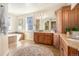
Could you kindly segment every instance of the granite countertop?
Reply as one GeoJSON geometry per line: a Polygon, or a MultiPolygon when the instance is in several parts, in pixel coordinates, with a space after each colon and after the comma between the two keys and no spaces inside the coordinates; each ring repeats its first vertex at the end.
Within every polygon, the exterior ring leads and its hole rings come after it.
{"type": "Polygon", "coordinates": [[[36,31],[34,32],[43,33],[57,33],[54,31],[36,31]]]}
{"type": "Polygon", "coordinates": [[[67,37],[67,35],[65,34],[60,34],[60,37],[65,41],[67,45],[78,50],[79,50],[79,40],[77,40],[67,37]]]}

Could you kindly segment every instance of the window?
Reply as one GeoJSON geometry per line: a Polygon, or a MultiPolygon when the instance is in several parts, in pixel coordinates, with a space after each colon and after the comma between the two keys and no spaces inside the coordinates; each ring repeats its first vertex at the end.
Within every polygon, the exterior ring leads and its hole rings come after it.
{"type": "Polygon", "coordinates": [[[28,28],[27,26],[28,30],[31,30],[29,31],[33,30],[33,17],[27,17],[27,24],[28,28]]]}

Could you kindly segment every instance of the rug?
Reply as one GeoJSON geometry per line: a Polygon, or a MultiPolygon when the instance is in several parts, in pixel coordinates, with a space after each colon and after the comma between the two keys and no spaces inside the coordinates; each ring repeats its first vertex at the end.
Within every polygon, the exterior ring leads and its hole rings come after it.
{"type": "Polygon", "coordinates": [[[48,48],[44,46],[36,45],[29,45],[31,46],[26,46],[18,48],[13,50],[8,53],[8,56],[53,56],[54,55],[52,51],[48,48]]]}

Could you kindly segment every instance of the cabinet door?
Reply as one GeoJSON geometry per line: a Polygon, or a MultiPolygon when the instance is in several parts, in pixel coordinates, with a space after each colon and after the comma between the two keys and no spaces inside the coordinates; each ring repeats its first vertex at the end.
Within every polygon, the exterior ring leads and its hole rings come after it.
{"type": "Polygon", "coordinates": [[[64,32],[66,32],[66,28],[69,27],[70,27],[70,6],[67,6],[63,8],[63,26],[62,24],[64,32]]]}
{"type": "Polygon", "coordinates": [[[54,38],[53,42],[54,40],[53,45],[57,48],[59,48],[59,44],[60,46],[59,41],[59,35],[55,35],[54,33],[54,38]]]}
{"type": "Polygon", "coordinates": [[[73,15],[72,18],[74,18],[70,20],[73,20],[73,25],[75,26],[79,26],[79,4],[77,5],[76,5],[74,9],[71,10],[71,11],[73,15]]]}
{"type": "Polygon", "coordinates": [[[39,43],[44,43],[45,38],[44,37],[44,33],[39,33],[39,43]]]}
{"type": "Polygon", "coordinates": [[[78,23],[78,11],[76,7],[74,10],[74,23],[77,27],[78,23]]]}
{"type": "Polygon", "coordinates": [[[78,57],[79,55],[79,50],[78,52],[78,57]]]}
{"type": "Polygon", "coordinates": [[[53,35],[51,33],[47,33],[46,32],[45,37],[44,43],[47,44],[52,45],[53,43],[53,35]]]}
{"type": "Polygon", "coordinates": [[[71,18],[70,16],[71,20],[71,27],[73,28],[75,26],[79,26],[79,6],[76,6],[75,8],[71,10],[71,18]]]}
{"type": "Polygon", "coordinates": [[[68,50],[68,55],[71,56],[78,56],[78,52],[77,49],[75,49],[71,47],[69,47],[68,50]]]}
{"type": "Polygon", "coordinates": [[[39,33],[34,33],[34,41],[35,43],[39,43],[39,33]]]}
{"type": "Polygon", "coordinates": [[[75,20],[74,22],[75,18],[75,16],[74,18],[75,14],[74,10],[71,10],[71,18],[70,16],[71,22],[71,27],[72,29],[75,25],[75,20]]]}
{"type": "Polygon", "coordinates": [[[77,7],[77,13],[78,21],[77,19],[78,23],[78,27],[79,25],[79,7],[77,7]]]}
{"type": "Polygon", "coordinates": [[[60,38],[60,55],[63,56],[67,56],[68,54],[68,47],[62,38],[60,38]]]}
{"type": "Polygon", "coordinates": [[[60,55],[63,56],[64,54],[64,52],[62,40],[60,37],[60,55]]]}
{"type": "Polygon", "coordinates": [[[63,44],[64,56],[68,56],[68,47],[65,41],[63,39],[63,44]]]}

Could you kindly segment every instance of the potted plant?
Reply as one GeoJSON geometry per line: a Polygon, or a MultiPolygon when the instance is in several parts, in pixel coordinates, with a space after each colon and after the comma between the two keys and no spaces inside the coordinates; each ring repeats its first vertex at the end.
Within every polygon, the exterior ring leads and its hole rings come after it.
{"type": "Polygon", "coordinates": [[[70,27],[67,27],[66,30],[67,37],[68,36],[70,35],[70,31],[71,31],[70,27]]]}
{"type": "Polygon", "coordinates": [[[74,27],[73,29],[72,27],[72,31],[79,31],[79,28],[78,27],[74,27]]]}
{"type": "Polygon", "coordinates": [[[72,35],[75,36],[79,35],[79,29],[76,25],[73,29],[72,27],[72,35]]]}

